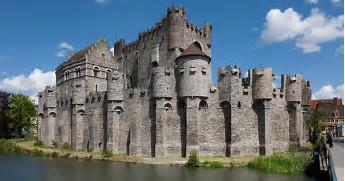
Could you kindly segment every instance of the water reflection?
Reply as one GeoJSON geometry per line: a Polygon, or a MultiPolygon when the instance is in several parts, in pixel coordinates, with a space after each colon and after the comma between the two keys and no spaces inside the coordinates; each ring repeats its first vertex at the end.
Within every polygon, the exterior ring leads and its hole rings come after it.
{"type": "Polygon", "coordinates": [[[39,158],[27,156],[5,155],[0,155],[0,180],[37,181],[95,181],[160,181],[185,181],[189,180],[206,181],[225,181],[232,180],[259,181],[263,180],[268,181],[297,181],[295,180],[311,181],[316,179],[308,177],[302,173],[298,175],[291,176],[285,175],[269,174],[246,168],[236,168],[232,169],[226,168],[219,169],[205,168],[187,168],[178,166],[158,165],[132,164],[103,161],[73,160],[44,158],[39,158]]]}

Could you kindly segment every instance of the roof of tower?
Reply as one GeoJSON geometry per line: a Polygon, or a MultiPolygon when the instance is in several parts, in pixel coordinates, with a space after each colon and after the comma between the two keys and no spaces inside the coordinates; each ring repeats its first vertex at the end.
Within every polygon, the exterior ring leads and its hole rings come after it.
{"type": "Polygon", "coordinates": [[[184,50],[182,54],[177,57],[176,60],[177,60],[184,57],[195,56],[202,56],[209,59],[210,61],[211,57],[210,57],[205,53],[201,50],[201,47],[194,43],[192,43],[189,47],[184,50]]]}
{"type": "Polygon", "coordinates": [[[70,61],[76,61],[87,58],[85,56],[88,51],[91,47],[93,45],[89,46],[80,50],[77,52],[73,53],[69,59],[67,60],[70,61]]]}

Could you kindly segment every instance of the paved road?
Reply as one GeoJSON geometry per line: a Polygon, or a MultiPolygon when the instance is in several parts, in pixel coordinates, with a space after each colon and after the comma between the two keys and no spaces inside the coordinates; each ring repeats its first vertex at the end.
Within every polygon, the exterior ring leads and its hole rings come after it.
{"type": "Polygon", "coordinates": [[[332,158],[335,169],[336,174],[337,176],[337,180],[343,181],[344,179],[344,138],[335,138],[333,142],[334,145],[332,149],[331,147],[330,149],[332,156],[332,158]]]}

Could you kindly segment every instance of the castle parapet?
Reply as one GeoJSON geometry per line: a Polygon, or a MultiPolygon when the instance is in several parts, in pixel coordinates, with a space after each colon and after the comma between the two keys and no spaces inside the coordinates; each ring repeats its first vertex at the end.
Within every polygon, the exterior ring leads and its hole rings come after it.
{"type": "Polygon", "coordinates": [[[303,80],[302,83],[302,105],[304,105],[305,106],[310,105],[311,97],[311,85],[309,81],[303,80]]]}
{"type": "Polygon", "coordinates": [[[302,76],[298,74],[294,75],[287,75],[282,77],[285,78],[285,85],[282,87],[285,87],[285,92],[286,96],[285,97],[287,102],[301,102],[302,100],[302,76]]]}
{"type": "Polygon", "coordinates": [[[273,88],[272,84],[273,80],[272,68],[267,68],[269,67],[265,68],[259,68],[253,69],[252,74],[253,72],[253,86],[253,99],[271,99],[272,97],[273,92],[273,88]]]}
{"type": "Polygon", "coordinates": [[[45,107],[48,108],[55,108],[57,106],[56,91],[55,87],[51,87],[47,86],[45,89],[45,94],[46,98],[45,107]]]}

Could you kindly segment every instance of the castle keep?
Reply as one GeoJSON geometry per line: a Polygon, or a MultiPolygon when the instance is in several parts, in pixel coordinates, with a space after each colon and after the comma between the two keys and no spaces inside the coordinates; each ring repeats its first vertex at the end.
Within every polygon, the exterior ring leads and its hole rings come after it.
{"type": "Polygon", "coordinates": [[[306,119],[308,114],[311,91],[310,82],[302,79],[301,75],[281,75],[281,88],[274,88],[272,84],[275,77],[271,68],[257,68],[248,70],[248,77],[242,77],[240,66],[226,66],[218,69],[218,81],[216,86],[211,86],[211,69],[212,27],[210,23],[205,23],[201,29],[188,21],[183,7],[170,6],[167,11],[167,15],[159,22],[148,30],[139,34],[138,39],[127,44],[124,39],[119,39],[114,45],[114,52],[111,52],[104,38],[89,46],[73,54],[64,62],[56,68],[56,87],[47,87],[44,91],[39,93],[38,118],[38,137],[47,145],[57,144],[59,146],[68,145],[76,149],[92,151],[108,150],[117,153],[148,157],[187,156],[191,150],[197,150],[201,156],[209,156],[267,155],[301,145],[306,141],[306,119]]]}

